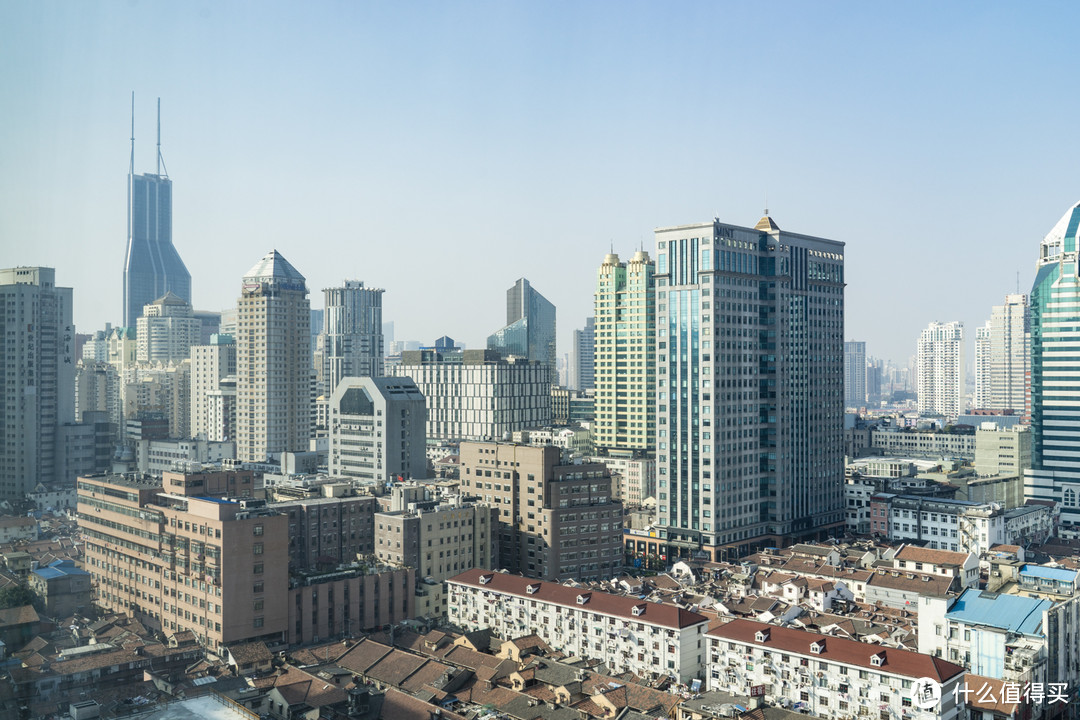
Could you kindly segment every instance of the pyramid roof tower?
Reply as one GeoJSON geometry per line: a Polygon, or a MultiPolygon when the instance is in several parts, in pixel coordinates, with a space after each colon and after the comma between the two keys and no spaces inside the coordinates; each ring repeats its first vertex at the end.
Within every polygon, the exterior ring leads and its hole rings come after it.
{"type": "Polygon", "coordinates": [[[283,255],[276,250],[272,250],[256,263],[244,276],[245,281],[261,282],[282,281],[294,283],[305,283],[306,279],[300,272],[285,259],[283,255]]]}

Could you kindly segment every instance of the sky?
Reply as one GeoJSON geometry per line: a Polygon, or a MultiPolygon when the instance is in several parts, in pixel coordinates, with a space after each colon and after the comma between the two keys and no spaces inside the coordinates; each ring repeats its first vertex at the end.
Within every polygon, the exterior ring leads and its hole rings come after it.
{"type": "Polygon", "coordinates": [[[87,333],[121,321],[132,90],[135,94],[136,173],[155,171],[155,98],[162,98],[162,154],[174,187],[174,242],[191,273],[196,310],[235,307],[242,275],[272,248],[281,252],[308,280],[313,309],[323,306],[321,289],[351,278],[384,289],[384,320],[395,322],[395,337],[430,343],[445,333],[475,348],[504,323],[505,291],[522,275],[558,308],[559,354],[591,312],[596,270],[611,247],[625,259],[642,246],[652,254],[655,228],[711,220],[753,227],[766,207],[782,229],[846,242],[846,336],[868,342],[868,355],[905,363],[928,322],[963,320],[970,339],[1008,292],[1030,290],[1040,240],[1080,194],[1074,175],[1080,156],[1075,127],[1080,108],[1073,37],[1080,4],[1060,2],[511,2],[0,2],[0,266],[55,266],[58,284],[74,288],[76,329],[87,333]]]}

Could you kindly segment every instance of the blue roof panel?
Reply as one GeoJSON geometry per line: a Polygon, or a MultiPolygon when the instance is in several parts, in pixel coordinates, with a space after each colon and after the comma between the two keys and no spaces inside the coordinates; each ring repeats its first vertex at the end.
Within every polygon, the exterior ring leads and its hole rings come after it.
{"type": "Polygon", "coordinates": [[[946,614],[947,618],[973,625],[981,625],[1003,629],[1025,635],[1042,635],[1042,613],[1052,607],[1054,603],[1050,600],[1030,598],[1016,595],[990,593],[971,588],[965,591],[954,603],[946,614]]]}
{"type": "Polygon", "coordinates": [[[1034,577],[1043,578],[1067,582],[1075,581],[1077,577],[1077,571],[1064,568],[1056,568],[1030,564],[1025,564],[1020,571],[1021,575],[1028,575],[1034,577]]]}

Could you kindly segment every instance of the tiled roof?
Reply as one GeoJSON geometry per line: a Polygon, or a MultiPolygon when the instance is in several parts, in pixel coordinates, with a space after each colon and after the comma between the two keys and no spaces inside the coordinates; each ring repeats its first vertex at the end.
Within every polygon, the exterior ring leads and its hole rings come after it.
{"type": "Polygon", "coordinates": [[[31,623],[39,621],[39,617],[37,613],[31,605],[27,605],[18,607],[6,609],[0,609],[0,627],[6,627],[31,623]]]}
{"type": "Polygon", "coordinates": [[[476,569],[472,569],[451,578],[447,582],[457,583],[484,590],[494,591],[609,615],[670,628],[684,628],[708,621],[705,616],[673,606],[649,602],[630,597],[619,596],[597,591],[585,590],[513,575],[476,569]],[[577,599],[579,595],[588,595],[586,604],[580,605],[577,599]],[[634,616],[633,607],[645,608],[643,613],[634,616]],[[528,586],[540,586],[536,592],[529,594],[527,590],[528,586]],[[481,575],[489,578],[485,585],[480,582],[481,575]]]}
{"type": "Polygon", "coordinates": [[[969,556],[965,553],[921,547],[910,545],[904,545],[896,555],[896,559],[928,563],[941,566],[963,566],[969,556]]]}
{"type": "Polygon", "coordinates": [[[840,663],[913,678],[927,677],[942,682],[965,672],[965,668],[935,657],[914,652],[868,644],[842,638],[822,635],[806,631],[769,625],[749,620],[739,619],[709,631],[708,636],[743,642],[766,649],[811,656],[811,644],[815,642],[825,642],[825,649],[815,656],[821,660],[840,663]],[[878,667],[871,662],[871,657],[880,653],[885,655],[885,662],[878,667]],[[758,630],[766,630],[770,633],[767,641],[759,642],[755,637],[758,630]]]}

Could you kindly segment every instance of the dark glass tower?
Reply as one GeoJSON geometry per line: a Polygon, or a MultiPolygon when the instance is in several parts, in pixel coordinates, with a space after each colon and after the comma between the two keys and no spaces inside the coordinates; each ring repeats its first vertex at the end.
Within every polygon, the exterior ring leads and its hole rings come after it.
{"type": "Polygon", "coordinates": [[[556,307],[534,289],[527,279],[521,278],[507,292],[507,325],[488,337],[487,347],[507,355],[515,355],[543,363],[548,367],[552,383],[556,382],[557,375],[556,360],[556,307]]]}
{"type": "Polygon", "coordinates": [[[128,235],[124,269],[124,327],[133,328],[145,305],[170,292],[191,304],[191,276],[172,243],[172,183],[166,173],[162,174],[160,143],[160,104],[159,100],[158,147],[158,172],[154,174],[134,175],[134,122],[132,133],[132,149],[128,180],[128,235]]]}

